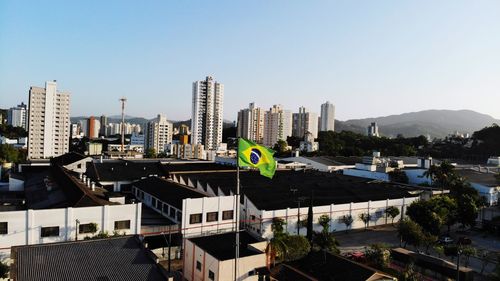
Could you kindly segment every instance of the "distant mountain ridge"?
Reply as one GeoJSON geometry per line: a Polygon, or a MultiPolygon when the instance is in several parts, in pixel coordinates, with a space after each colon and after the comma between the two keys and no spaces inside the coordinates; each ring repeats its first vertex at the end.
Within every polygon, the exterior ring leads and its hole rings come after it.
{"type": "Polygon", "coordinates": [[[346,130],[366,134],[366,129],[372,122],[376,122],[379,127],[379,133],[385,136],[394,137],[401,134],[407,137],[417,136],[421,135],[441,138],[457,131],[461,133],[472,133],[494,123],[500,123],[500,121],[488,115],[469,110],[426,110],[422,111],[406,113],[381,117],[360,119],[355,119],[344,121],[340,121],[336,120],[336,131],[346,130]]]}

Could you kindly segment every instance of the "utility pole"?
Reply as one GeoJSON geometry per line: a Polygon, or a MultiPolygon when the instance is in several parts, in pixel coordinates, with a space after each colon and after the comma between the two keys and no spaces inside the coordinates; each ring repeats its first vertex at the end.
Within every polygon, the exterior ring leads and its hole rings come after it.
{"type": "Polygon", "coordinates": [[[121,104],[121,118],[122,116],[121,125],[121,152],[124,152],[124,141],[125,129],[124,118],[125,106],[125,102],[128,100],[124,97],[123,96],[120,100],[121,104]]]}

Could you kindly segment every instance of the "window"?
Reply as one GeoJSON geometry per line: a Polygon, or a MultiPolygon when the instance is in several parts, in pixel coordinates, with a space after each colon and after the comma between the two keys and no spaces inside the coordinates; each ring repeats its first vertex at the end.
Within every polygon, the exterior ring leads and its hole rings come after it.
{"type": "Polygon", "coordinates": [[[208,212],[206,215],[206,221],[209,222],[217,221],[218,219],[218,212],[208,212]]]}
{"type": "Polygon", "coordinates": [[[157,199],[153,197],[152,200],[152,205],[155,209],[157,206],[157,199]]]}
{"type": "Polygon", "coordinates": [[[86,224],[80,224],[79,227],[79,232],[80,234],[87,233],[95,233],[97,230],[97,225],[94,223],[90,223],[86,224]]]}
{"type": "Polygon", "coordinates": [[[82,168],[82,164],[81,163],[77,165],[78,170],[79,169],[82,168]]]}
{"type": "Polygon", "coordinates": [[[197,261],[196,264],[196,269],[200,271],[201,271],[201,262],[197,261]]]}
{"type": "Polygon", "coordinates": [[[174,207],[170,207],[169,212],[169,216],[173,218],[175,218],[176,211],[174,207]]]}
{"type": "Polygon", "coordinates": [[[0,234],[7,234],[8,232],[8,223],[6,222],[0,222],[0,234]]]}
{"type": "Polygon", "coordinates": [[[214,271],[213,273],[210,269],[208,275],[209,280],[215,280],[215,276],[214,271]]]}
{"type": "Polygon", "coordinates": [[[54,226],[56,227],[42,227],[41,230],[41,237],[46,237],[59,236],[59,226],[54,226]]]}
{"type": "Polygon", "coordinates": [[[130,220],[124,220],[122,221],[115,221],[114,224],[114,228],[115,230],[130,229],[130,220]]]}
{"type": "Polygon", "coordinates": [[[196,224],[201,223],[202,219],[202,215],[201,213],[199,214],[191,214],[190,217],[190,224],[196,224]]]}
{"type": "Polygon", "coordinates": [[[233,219],[233,210],[228,210],[230,211],[223,211],[222,215],[222,219],[225,220],[229,220],[233,219]]]}

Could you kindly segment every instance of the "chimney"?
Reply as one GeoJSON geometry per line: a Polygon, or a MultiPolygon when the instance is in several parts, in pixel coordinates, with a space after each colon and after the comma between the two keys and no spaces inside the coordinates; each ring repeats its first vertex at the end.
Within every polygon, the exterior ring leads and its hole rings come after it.
{"type": "Polygon", "coordinates": [[[91,190],[94,191],[95,191],[95,182],[91,182],[91,190]]]}

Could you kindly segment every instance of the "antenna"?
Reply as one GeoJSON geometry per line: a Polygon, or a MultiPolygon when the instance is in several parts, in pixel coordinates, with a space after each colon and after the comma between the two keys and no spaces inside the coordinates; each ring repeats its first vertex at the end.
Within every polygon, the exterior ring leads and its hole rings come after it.
{"type": "Polygon", "coordinates": [[[122,119],[121,128],[121,152],[124,152],[124,140],[125,126],[124,122],[125,104],[127,100],[126,97],[123,97],[118,100],[120,101],[122,106],[121,107],[121,115],[122,119]]]}

